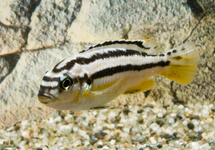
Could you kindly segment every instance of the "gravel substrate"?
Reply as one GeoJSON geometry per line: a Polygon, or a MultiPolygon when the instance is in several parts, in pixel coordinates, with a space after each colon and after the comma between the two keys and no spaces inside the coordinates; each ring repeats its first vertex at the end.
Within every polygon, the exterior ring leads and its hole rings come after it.
{"type": "Polygon", "coordinates": [[[167,106],[158,105],[155,103],[137,106],[125,106],[120,109],[109,109],[69,112],[61,112],[46,120],[27,120],[17,123],[13,126],[7,127],[0,129],[0,149],[17,149],[52,150],[59,149],[63,150],[76,149],[100,149],[104,150],[115,149],[121,150],[130,149],[148,150],[161,149],[172,149],[177,150],[188,149],[192,149],[196,150],[201,149],[207,150],[211,149],[215,149],[215,122],[214,118],[215,112],[215,106],[212,104],[202,104],[196,103],[195,105],[189,104],[189,106],[178,101],[174,101],[171,105],[167,106]]]}

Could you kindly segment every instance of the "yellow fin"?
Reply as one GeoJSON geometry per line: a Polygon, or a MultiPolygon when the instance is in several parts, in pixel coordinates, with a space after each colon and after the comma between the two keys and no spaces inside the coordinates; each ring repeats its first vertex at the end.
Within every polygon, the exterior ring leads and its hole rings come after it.
{"type": "Polygon", "coordinates": [[[83,92],[83,96],[86,98],[88,98],[90,95],[90,91],[91,90],[87,89],[83,92]]]}
{"type": "Polygon", "coordinates": [[[96,103],[97,106],[94,107],[101,107],[108,102],[112,100],[118,96],[122,93],[123,90],[124,92],[122,85],[123,81],[125,81],[125,79],[120,79],[116,80],[112,82],[105,84],[103,85],[105,86],[98,86],[100,87],[95,90],[94,88],[91,92],[93,100],[94,101],[96,101],[96,103]]]}
{"type": "Polygon", "coordinates": [[[94,91],[100,91],[108,88],[115,84],[117,81],[111,81],[113,82],[109,82],[105,84],[100,85],[96,87],[95,87],[94,83],[92,88],[93,90],[94,91]]]}
{"type": "Polygon", "coordinates": [[[199,57],[197,52],[193,43],[186,42],[188,43],[181,45],[177,48],[174,49],[167,52],[171,53],[169,57],[170,61],[170,63],[166,70],[165,70],[160,74],[168,78],[181,84],[187,84],[191,82],[194,79],[196,72],[197,65],[199,57]],[[174,51],[178,51],[175,54],[174,53],[173,55],[174,51]]]}
{"type": "Polygon", "coordinates": [[[133,94],[139,92],[143,92],[147,90],[151,89],[154,84],[154,79],[150,78],[146,79],[145,79],[141,81],[141,82],[134,86],[128,89],[123,93],[125,94],[133,94]]]}

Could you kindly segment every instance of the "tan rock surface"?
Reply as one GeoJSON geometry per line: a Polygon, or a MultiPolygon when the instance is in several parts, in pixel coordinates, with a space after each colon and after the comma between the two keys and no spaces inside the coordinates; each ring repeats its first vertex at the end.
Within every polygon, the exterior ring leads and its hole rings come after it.
{"type": "Polygon", "coordinates": [[[0,22],[6,25],[7,26],[9,26],[23,28],[29,25],[29,24],[31,20],[31,15],[34,10],[38,4],[39,4],[40,0],[27,0],[29,1],[23,0],[2,0],[0,3],[0,22]]]}
{"type": "Polygon", "coordinates": [[[22,47],[24,46],[25,42],[24,36],[25,30],[24,30],[20,28],[15,28],[6,26],[0,23],[0,56],[3,55],[14,53],[21,51],[22,47]]]}
{"type": "Polygon", "coordinates": [[[81,1],[76,0],[70,1],[61,1],[47,0],[43,0],[37,8],[33,14],[31,23],[30,24],[31,30],[28,36],[28,40],[26,48],[29,50],[39,49],[45,47],[52,47],[58,44],[63,44],[66,40],[67,42],[67,30],[75,18],[77,13],[80,11],[81,1]]]}

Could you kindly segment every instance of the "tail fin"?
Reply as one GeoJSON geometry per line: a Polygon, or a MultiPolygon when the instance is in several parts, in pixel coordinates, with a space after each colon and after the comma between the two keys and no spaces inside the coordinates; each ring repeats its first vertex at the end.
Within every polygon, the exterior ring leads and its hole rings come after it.
{"type": "Polygon", "coordinates": [[[164,55],[167,55],[167,59],[170,60],[170,63],[166,70],[165,70],[160,74],[168,78],[181,84],[187,84],[191,82],[194,79],[196,72],[197,65],[199,57],[194,44],[190,42],[187,42],[181,45],[176,48],[170,50],[164,55]]]}

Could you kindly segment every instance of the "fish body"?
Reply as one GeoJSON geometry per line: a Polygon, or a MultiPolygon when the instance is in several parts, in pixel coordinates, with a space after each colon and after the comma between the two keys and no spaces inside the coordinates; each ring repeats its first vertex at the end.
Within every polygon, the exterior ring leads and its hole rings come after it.
{"type": "Polygon", "coordinates": [[[185,43],[176,48],[170,50],[163,54],[157,55],[154,54],[156,47],[148,42],[148,40],[136,41],[128,41],[125,40],[121,41],[107,41],[91,47],[61,61],[51,71],[47,72],[43,78],[38,95],[40,102],[56,109],[63,110],[81,110],[104,106],[104,105],[122,94],[134,93],[148,90],[154,85],[154,81],[152,77],[158,75],[162,75],[181,84],[186,84],[191,82],[195,75],[198,58],[197,52],[193,43],[185,43]]]}

